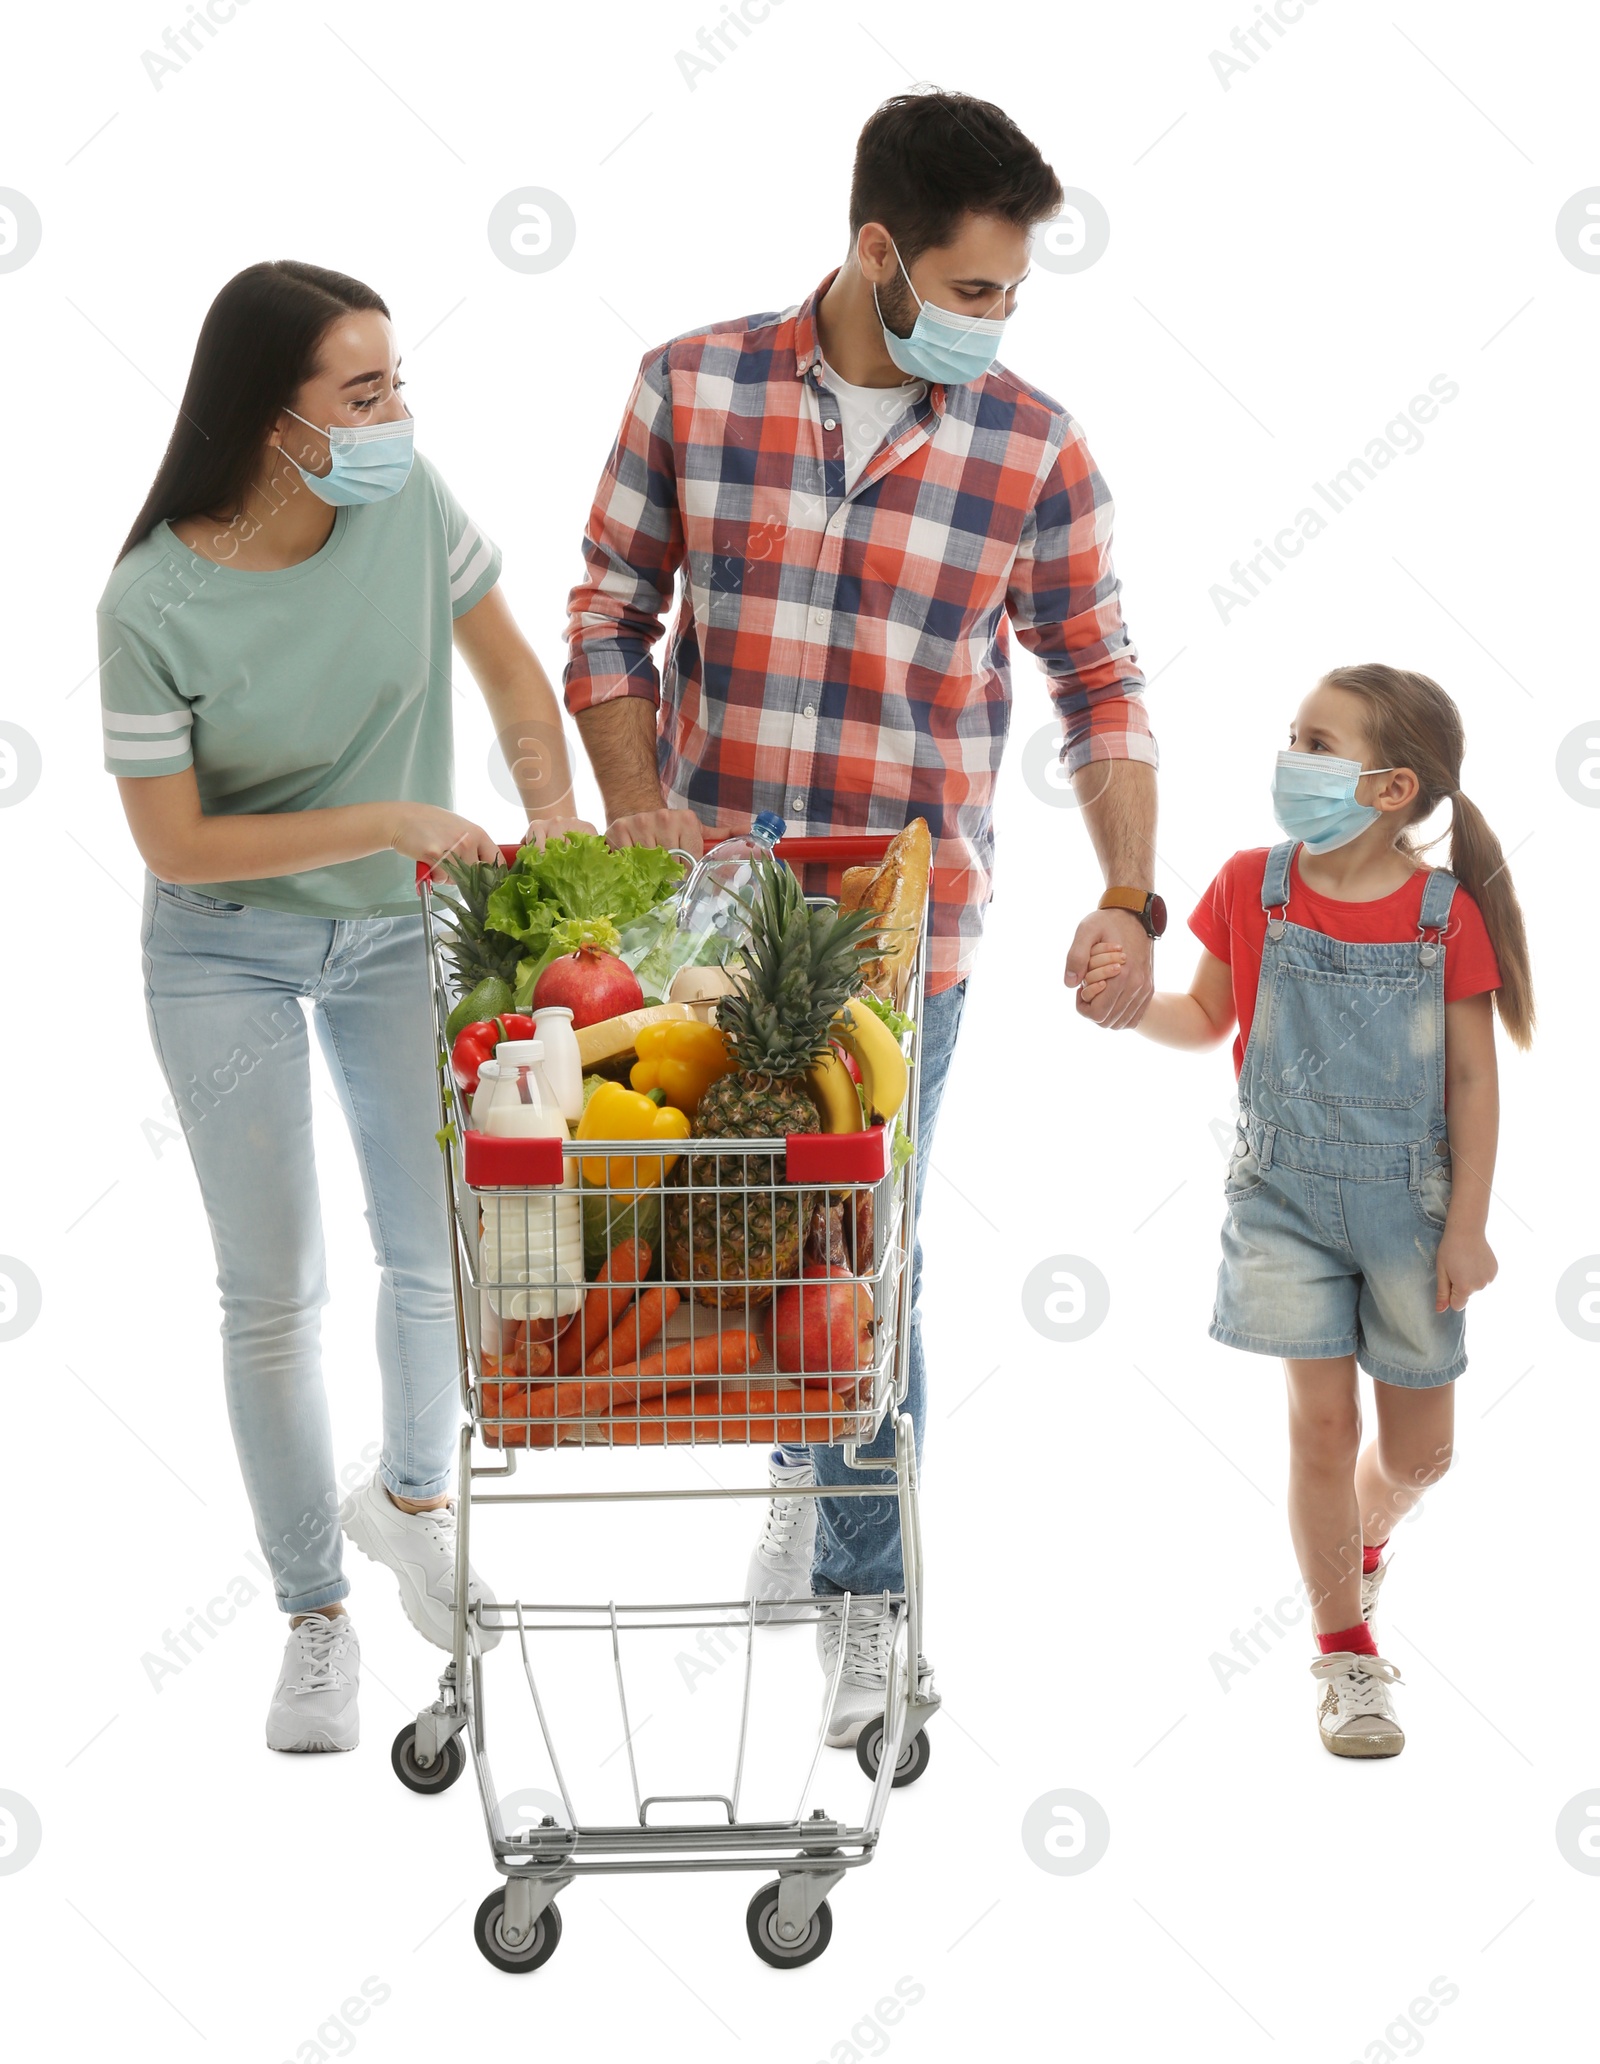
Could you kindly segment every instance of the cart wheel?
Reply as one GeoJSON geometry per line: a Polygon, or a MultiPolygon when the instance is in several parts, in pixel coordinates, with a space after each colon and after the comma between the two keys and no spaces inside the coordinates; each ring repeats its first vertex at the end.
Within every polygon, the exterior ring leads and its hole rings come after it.
{"type": "Polygon", "coordinates": [[[512,1973],[525,1973],[538,1968],[550,1958],[560,1941],[562,1919],[553,1901],[543,1908],[522,1945],[512,1946],[502,1936],[506,1893],[503,1885],[488,1895],[478,1909],[474,1924],[474,1936],[480,1951],[488,1961],[499,1969],[512,1973]]]}
{"type": "Polygon", "coordinates": [[[747,1931],[751,1945],[758,1957],[776,1968],[794,1968],[812,1962],[823,1953],[831,1940],[832,1920],[829,1903],[824,1899],[812,1915],[805,1933],[793,1942],[785,1942],[776,1932],[779,1886],[775,1881],[757,1891],[747,1909],[747,1931]]]}
{"type": "Polygon", "coordinates": [[[395,1738],[391,1751],[392,1767],[402,1783],[414,1792],[428,1794],[441,1792],[449,1788],[461,1774],[465,1766],[465,1754],[458,1736],[450,1736],[432,1764],[424,1766],[416,1758],[415,1723],[403,1728],[395,1738]]]}
{"type": "MultiPolygon", "coordinates": [[[[903,1743],[891,1783],[895,1789],[913,1783],[924,1774],[930,1760],[931,1750],[925,1729],[919,1729],[909,1740],[903,1743]]],[[[869,1778],[876,1778],[881,1760],[884,1723],[880,1716],[868,1723],[857,1738],[856,1753],[859,1765],[869,1778]]]]}

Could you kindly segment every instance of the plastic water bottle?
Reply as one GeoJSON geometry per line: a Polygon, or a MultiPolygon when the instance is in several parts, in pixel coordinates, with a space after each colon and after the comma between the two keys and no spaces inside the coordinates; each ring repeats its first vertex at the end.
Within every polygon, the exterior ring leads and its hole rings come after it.
{"type": "MultiPolygon", "coordinates": [[[[577,1163],[569,1163],[564,1190],[496,1190],[477,1193],[483,1214],[479,1269],[489,1309],[500,1320],[546,1320],[569,1316],[578,1309],[585,1291],[581,1201],[577,1193],[577,1163]]],[[[492,1136],[570,1138],[569,1129],[542,1067],[542,1041],[500,1042],[494,1060],[484,1063],[470,1113],[476,1128],[492,1136]]]]}
{"type": "Polygon", "coordinates": [[[759,858],[770,857],[786,829],[785,820],[771,811],[762,811],[753,818],[749,834],[737,834],[721,841],[702,857],[680,896],[678,925],[686,947],[679,964],[726,960],[748,940],[754,867],[759,858]]]}

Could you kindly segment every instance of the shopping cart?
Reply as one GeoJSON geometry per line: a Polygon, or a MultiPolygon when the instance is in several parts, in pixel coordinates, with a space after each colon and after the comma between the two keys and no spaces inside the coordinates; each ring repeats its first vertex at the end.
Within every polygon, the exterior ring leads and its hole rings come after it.
{"type": "MultiPolygon", "coordinates": [[[[444,1792],[473,1761],[498,1884],[476,1911],[475,1938],[486,1959],[507,1972],[533,1971],[553,1954],[562,1928],[554,1897],[576,1877],[633,1870],[777,1870],[748,1905],[747,1934],[758,1957],[782,1969],[820,1956],[832,1935],[828,1892],[875,1853],[890,1790],[922,1775],[936,1693],[920,1669],[923,1579],[913,1425],[907,1412],[915,1199],[912,1161],[895,1167],[888,1128],[748,1141],[686,1139],[674,1158],[635,1141],[512,1139],[475,1132],[449,1065],[444,1028],[456,998],[427,866],[417,868],[430,972],[462,1399],[453,1650],[436,1700],[395,1738],[393,1768],[413,1792],[444,1792]],[[791,1817],[741,1819],[756,1627],[779,1609],[787,1622],[841,1614],[833,1690],[845,1663],[849,1616],[869,1601],[794,1595],[668,1603],[561,1603],[520,1598],[468,1604],[472,1510],[486,1504],[556,1505],[824,1496],[896,1499],[906,1588],[869,1599],[886,1614],[886,1701],[856,1745],[872,1787],[859,1825],[807,1808],[824,1744],[825,1716],[791,1817]],[[728,1791],[642,1791],[624,1670],[626,1636],[664,1628],[715,1630],[743,1652],[738,1746],[728,1791]],[[561,1454],[575,1447],[739,1447],[840,1443],[847,1465],[876,1474],[890,1465],[856,1458],[894,1411],[893,1484],[584,1491],[559,1488],[561,1454]],[[609,1643],[636,1819],[593,1824],[578,1813],[550,1726],[528,1636],[560,1629],[609,1643]],[[510,1827],[488,1763],[482,1633],[513,1637],[564,1815],[510,1827]],[[803,1283],[826,1322],[788,1335],[776,1370],[766,1331],[770,1314],[799,1307],[803,1283]],[[590,1281],[576,1286],[555,1258],[571,1251],[572,1213],[581,1213],[590,1281]],[[539,1491],[513,1487],[521,1458],[548,1455],[556,1485],[539,1491]],[[687,1824],[662,1820],[662,1809],[701,1809],[687,1824]],[[829,1274],[803,1276],[808,1255],[829,1274]]],[[[885,837],[784,839],[777,854],[798,869],[881,861],[885,837]]],[[[901,1121],[915,1143],[926,919],[906,998],[911,1083],[901,1121]]]]}

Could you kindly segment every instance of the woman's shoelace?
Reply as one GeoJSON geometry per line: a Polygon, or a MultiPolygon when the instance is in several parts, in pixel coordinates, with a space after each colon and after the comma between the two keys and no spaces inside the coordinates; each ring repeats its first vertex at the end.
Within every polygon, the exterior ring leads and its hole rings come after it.
{"type": "Polygon", "coordinates": [[[301,1693],[310,1693],[337,1688],[344,1674],[334,1657],[334,1647],[344,1636],[337,1622],[319,1614],[313,1614],[301,1622],[294,1632],[300,1639],[301,1665],[298,1681],[289,1688],[301,1693]]]}

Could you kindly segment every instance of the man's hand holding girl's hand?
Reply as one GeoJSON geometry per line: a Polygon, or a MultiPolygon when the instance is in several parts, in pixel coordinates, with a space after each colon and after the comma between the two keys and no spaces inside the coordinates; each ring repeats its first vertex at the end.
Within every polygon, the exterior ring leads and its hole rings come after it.
{"type": "Polygon", "coordinates": [[[1079,988],[1077,1011],[1106,1029],[1134,1029],[1153,996],[1153,944],[1140,921],[1129,912],[1096,910],[1080,924],[1067,958],[1064,980],[1068,986],[1079,988]]]}

